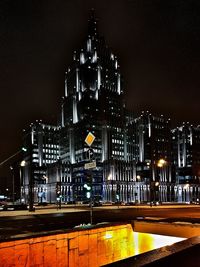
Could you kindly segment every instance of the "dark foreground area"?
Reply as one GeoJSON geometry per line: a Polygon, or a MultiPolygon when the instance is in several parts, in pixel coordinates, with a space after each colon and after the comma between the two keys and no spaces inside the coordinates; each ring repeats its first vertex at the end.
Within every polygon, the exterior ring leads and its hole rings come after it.
{"type": "Polygon", "coordinates": [[[159,266],[166,267],[172,266],[195,267],[199,267],[200,265],[200,244],[193,245],[195,246],[189,248],[166,257],[151,263],[146,265],[148,267],[161,267],[159,266]]]}

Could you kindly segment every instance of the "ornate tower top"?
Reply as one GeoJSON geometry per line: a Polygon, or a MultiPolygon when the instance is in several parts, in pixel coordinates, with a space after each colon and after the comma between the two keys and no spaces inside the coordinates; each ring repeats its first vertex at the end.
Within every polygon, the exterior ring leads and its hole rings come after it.
{"type": "Polygon", "coordinates": [[[95,18],[95,14],[94,9],[92,9],[89,14],[88,25],[88,37],[92,37],[92,36],[96,37],[98,35],[97,24],[97,19],[95,18]]]}
{"type": "Polygon", "coordinates": [[[89,15],[88,24],[88,33],[86,38],[82,46],[82,48],[74,52],[73,59],[73,63],[66,73],[65,84],[65,97],[74,95],[74,96],[79,102],[85,93],[90,94],[91,98],[95,98],[97,100],[102,89],[120,95],[123,93],[120,70],[117,58],[108,47],[105,43],[104,39],[99,36],[97,29],[97,21],[94,14],[94,10],[91,10],[89,15]]]}

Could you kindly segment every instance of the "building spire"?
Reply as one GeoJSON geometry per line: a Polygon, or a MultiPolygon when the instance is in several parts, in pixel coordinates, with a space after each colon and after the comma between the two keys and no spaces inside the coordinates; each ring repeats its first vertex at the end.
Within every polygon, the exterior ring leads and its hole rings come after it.
{"type": "Polygon", "coordinates": [[[98,35],[97,26],[97,19],[95,17],[95,13],[94,9],[91,9],[89,14],[88,25],[88,35],[91,36],[96,36],[98,35]]]}

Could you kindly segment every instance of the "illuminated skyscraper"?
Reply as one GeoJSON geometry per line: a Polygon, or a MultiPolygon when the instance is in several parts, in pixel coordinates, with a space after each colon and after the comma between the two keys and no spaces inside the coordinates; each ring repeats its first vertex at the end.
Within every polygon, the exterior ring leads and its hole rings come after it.
{"type": "MultiPolygon", "coordinates": [[[[53,177],[52,170],[56,170],[54,183],[62,182],[64,195],[70,193],[70,200],[82,201],[86,200],[86,192],[84,186],[89,176],[91,176],[91,170],[84,169],[84,164],[89,160],[87,154],[89,148],[84,140],[89,132],[93,133],[95,137],[92,147],[97,166],[92,172],[92,193],[94,199],[99,200],[105,197],[108,201],[116,200],[117,191],[122,192],[122,200],[127,199],[127,191],[128,193],[126,174],[130,168],[127,162],[130,158],[127,152],[127,130],[126,126],[129,117],[123,101],[123,84],[119,64],[117,58],[107,46],[103,38],[99,34],[97,28],[97,23],[92,12],[88,22],[88,31],[87,36],[80,50],[74,52],[72,65],[67,69],[65,76],[65,88],[61,111],[60,122],[57,128],[59,135],[59,155],[55,161],[51,158],[47,159],[46,149],[43,143],[43,150],[38,151],[37,158],[35,158],[36,153],[32,155],[33,160],[39,162],[32,162],[43,166],[47,177],[53,177]],[[70,179],[70,190],[66,189],[68,184],[70,179]],[[42,160],[44,153],[46,158],[42,160]],[[56,168],[51,167],[56,164],[56,168]],[[71,166],[66,168],[62,166],[71,166]]],[[[38,134],[38,143],[44,142],[45,138],[41,139],[38,134]]],[[[58,145],[52,139],[52,146],[58,145]]],[[[36,181],[36,175],[34,175],[34,181],[36,181]]],[[[132,181],[135,179],[131,176],[132,181]]],[[[132,161],[131,165],[135,164],[132,161]]]]}
{"type": "Polygon", "coordinates": [[[30,180],[34,185],[34,201],[40,201],[55,202],[59,195],[62,202],[82,202],[87,201],[92,196],[94,201],[102,200],[112,202],[120,201],[127,202],[172,201],[185,201],[186,199],[183,195],[183,188],[178,185],[181,180],[180,174],[184,167],[195,169],[193,177],[199,182],[199,127],[192,129],[179,128],[173,131],[173,151],[170,127],[170,122],[162,116],[154,116],[147,112],[143,112],[139,118],[133,118],[132,113],[127,110],[124,101],[124,89],[118,59],[108,47],[103,39],[99,34],[97,28],[97,22],[92,12],[88,22],[88,33],[80,49],[73,53],[73,61],[66,71],[64,93],[62,100],[58,126],[50,126],[40,122],[32,124],[24,136],[24,144],[28,149],[24,156],[27,165],[23,170],[23,193],[26,198],[30,189],[30,180]],[[88,154],[89,147],[85,141],[86,135],[90,132],[96,137],[92,145],[92,159],[88,154]],[[90,170],[84,165],[92,160],[95,161],[96,167],[90,170]],[[179,175],[179,179],[175,180],[175,166],[179,175]]]}
{"type": "MultiPolygon", "coordinates": [[[[88,23],[88,32],[87,37],[82,47],[79,51],[75,51],[73,57],[73,62],[66,72],[65,81],[65,93],[62,104],[61,123],[60,156],[62,162],[69,162],[74,165],[75,169],[72,180],[76,197],[81,200],[84,199],[84,192],[83,188],[87,172],[84,168],[84,164],[87,160],[87,154],[88,146],[84,141],[89,131],[94,134],[95,140],[92,146],[94,153],[94,157],[97,162],[97,170],[93,171],[94,195],[98,198],[102,198],[103,183],[107,180],[110,170],[108,172],[103,172],[103,167],[106,163],[108,169],[110,165],[109,161],[117,160],[118,161],[127,161],[127,156],[126,131],[125,106],[123,102],[123,87],[119,65],[117,58],[107,46],[103,38],[99,36],[97,29],[97,23],[92,13],[88,23]]],[[[116,176],[111,178],[116,179],[116,176]]]]}

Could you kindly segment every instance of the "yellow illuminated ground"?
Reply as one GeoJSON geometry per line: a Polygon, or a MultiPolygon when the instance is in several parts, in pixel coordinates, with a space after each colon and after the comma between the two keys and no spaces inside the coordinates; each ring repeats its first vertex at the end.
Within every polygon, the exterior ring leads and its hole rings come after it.
{"type": "MultiPolygon", "coordinates": [[[[153,234],[137,232],[133,232],[131,227],[127,227],[129,228],[120,229],[120,231],[106,231],[103,237],[103,246],[107,247],[110,255],[112,255],[111,259],[108,259],[112,262],[123,259],[137,255],[143,253],[169,245],[173,244],[180,241],[185,240],[184,238],[162,235],[153,234]],[[113,257],[114,252],[116,255],[116,257],[113,257]]],[[[101,255],[101,260],[106,256],[103,252],[101,255]]]]}
{"type": "Polygon", "coordinates": [[[181,241],[186,239],[184,238],[168,236],[153,234],[141,233],[137,232],[133,232],[133,248],[134,252],[133,256],[155,249],[165,246],[174,244],[175,243],[181,241]]]}

